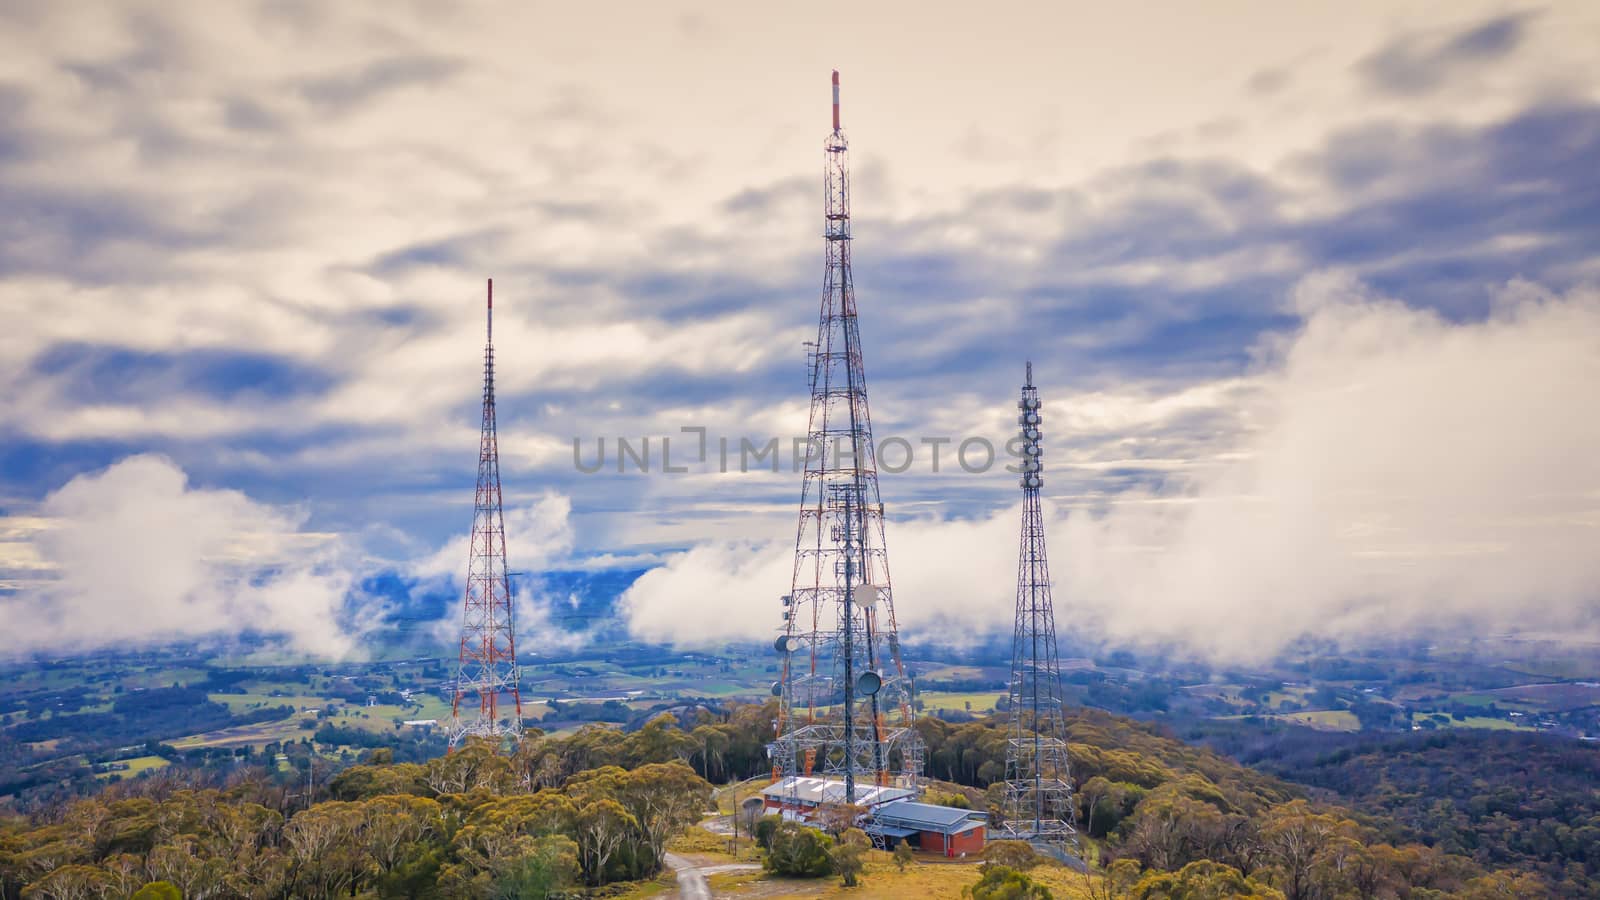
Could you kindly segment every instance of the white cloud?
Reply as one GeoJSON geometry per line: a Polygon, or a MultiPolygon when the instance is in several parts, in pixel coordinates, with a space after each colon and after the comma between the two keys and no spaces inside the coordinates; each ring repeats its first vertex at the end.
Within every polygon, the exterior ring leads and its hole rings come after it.
{"type": "Polygon", "coordinates": [[[707,648],[735,640],[756,639],[776,631],[779,594],[787,592],[792,562],[793,545],[776,541],[763,543],[725,542],[702,544],[669,559],[666,564],[643,574],[624,594],[618,606],[628,622],[631,633],[644,640],[707,648]]]}
{"type": "MultiPolygon", "coordinates": [[[[1257,419],[1223,463],[1175,477],[1161,491],[1121,495],[1102,511],[1056,511],[1049,526],[1058,619],[1119,642],[1173,645],[1214,660],[1259,660],[1306,633],[1347,642],[1438,627],[1600,629],[1600,418],[1588,414],[1600,376],[1600,293],[1551,296],[1528,284],[1508,287],[1486,320],[1458,324],[1377,296],[1343,276],[1323,275],[1304,280],[1294,296],[1303,326],[1266,347],[1250,396],[1257,419]]],[[[1018,510],[1014,507],[976,521],[896,522],[887,533],[900,620],[907,633],[954,642],[1010,627],[1018,510]]],[[[759,545],[700,545],[641,579],[625,598],[633,631],[643,637],[691,643],[769,636],[777,626],[776,595],[787,591],[789,545],[780,539],[759,545]]],[[[1051,421],[1070,422],[1101,417],[1072,411],[1073,398],[1050,401],[1051,421]]],[[[1153,405],[1191,410],[1198,395],[1192,390],[1153,405]]],[[[1218,402],[1238,401],[1237,391],[1218,390],[1218,402]]]]}
{"type": "MultiPolygon", "coordinates": [[[[511,507],[503,513],[507,561],[512,571],[535,571],[553,561],[565,559],[573,549],[574,535],[569,519],[572,509],[571,499],[555,492],[546,492],[531,504],[511,507]]],[[[412,564],[412,573],[423,578],[445,576],[463,579],[468,563],[472,522],[469,511],[464,511],[466,516],[460,524],[456,535],[431,555],[412,564]]]]}
{"type": "Polygon", "coordinates": [[[341,544],[335,536],[302,531],[305,512],[261,504],[238,492],[191,487],[184,472],[164,457],[131,456],[99,472],[78,476],[43,500],[39,513],[49,524],[31,532],[31,541],[48,579],[30,579],[18,594],[0,600],[0,630],[7,634],[8,651],[80,651],[113,645],[235,635],[247,630],[284,636],[291,648],[321,656],[344,656],[356,650],[355,636],[341,625],[338,614],[353,577],[343,564],[341,544]]]}
{"type": "MultiPolygon", "coordinates": [[[[532,577],[530,587],[528,579],[513,578],[517,648],[520,659],[540,652],[572,650],[590,641],[590,630],[568,628],[562,619],[561,604],[575,604],[575,598],[554,596],[543,589],[539,574],[553,563],[568,564],[574,544],[574,531],[571,521],[572,505],[569,497],[547,490],[529,504],[510,506],[504,514],[507,561],[512,572],[528,572],[532,577]]],[[[471,518],[461,521],[458,534],[430,555],[410,564],[411,574],[460,589],[468,564],[471,518]]],[[[460,608],[457,603],[429,627],[432,634],[441,642],[452,646],[459,637],[460,608]]]]}

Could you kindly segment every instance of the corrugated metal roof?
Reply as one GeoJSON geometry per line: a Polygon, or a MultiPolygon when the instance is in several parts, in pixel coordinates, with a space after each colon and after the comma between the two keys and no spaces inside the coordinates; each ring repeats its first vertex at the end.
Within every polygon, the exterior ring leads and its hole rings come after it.
{"type": "Polygon", "coordinates": [[[873,814],[873,821],[883,825],[904,827],[950,834],[958,833],[976,825],[980,825],[985,817],[983,813],[907,800],[898,800],[879,807],[873,814]]]}
{"type": "MultiPolygon", "coordinates": [[[[831,779],[799,776],[792,779],[795,784],[793,794],[801,801],[811,803],[843,803],[845,799],[845,786],[843,782],[831,779]]],[[[901,800],[915,796],[915,792],[905,788],[857,784],[855,804],[869,806],[901,800]]],[[[761,793],[766,797],[780,801],[791,793],[789,787],[791,779],[786,778],[762,789],[761,793]]]]}
{"type": "Polygon", "coordinates": [[[911,836],[918,833],[916,829],[906,828],[873,822],[867,824],[863,829],[866,833],[890,837],[903,838],[911,836]]]}

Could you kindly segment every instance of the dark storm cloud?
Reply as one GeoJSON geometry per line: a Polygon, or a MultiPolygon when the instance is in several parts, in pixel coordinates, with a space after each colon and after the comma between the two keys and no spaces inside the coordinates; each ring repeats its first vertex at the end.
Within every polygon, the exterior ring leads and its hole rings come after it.
{"type": "Polygon", "coordinates": [[[325,391],[333,380],[325,373],[299,362],[265,354],[222,350],[196,350],[164,353],[144,352],[113,346],[59,342],[33,361],[32,373],[60,381],[66,391],[96,403],[156,402],[177,394],[191,394],[232,402],[276,400],[325,391]]]}
{"type": "Polygon", "coordinates": [[[1456,317],[1481,314],[1492,287],[1523,276],[1566,287],[1559,270],[1591,258],[1600,228],[1600,106],[1538,108],[1482,128],[1373,124],[1334,135],[1322,147],[1297,161],[1294,172],[1316,177],[1338,202],[1336,210],[1308,219],[1285,212],[1299,198],[1287,182],[1223,160],[1160,159],[1106,173],[1090,187],[1101,199],[1091,206],[1077,189],[1050,194],[1026,187],[981,193],[953,212],[876,227],[869,214],[858,216],[856,261],[865,335],[877,338],[873,369],[919,377],[943,371],[979,371],[998,363],[1009,349],[1033,347],[1073,360],[1073,370],[1111,378],[1217,378],[1244,369],[1258,335],[1294,324],[1284,305],[1291,284],[1308,272],[1327,267],[1353,267],[1382,289],[1456,317]],[[1000,238],[957,248],[932,238],[956,224],[1002,229],[1011,210],[1046,210],[1047,237],[1039,261],[1022,266],[1010,259],[1000,238]],[[958,318],[962,304],[988,296],[1012,300],[1024,315],[929,356],[918,348],[958,318]],[[1276,249],[1292,255],[1292,264],[1259,269],[1249,254],[1276,249]],[[914,315],[930,303],[951,314],[939,319],[914,315]],[[1125,272],[1142,266],[1161,274],[1129,281],[1125,272]],[[1206,276],[1189,284],[1187,268],[1206,276]]]}
{"type": "Polygon", "coordinates": [[[465,64],[459,59],[427,55],[396,55],[334,73],[300,82],[299,91],[307,99],[331,112],[346,111],[369,102],[384,94],[412,86],[431,86],[443,83],[463,70],[465,64]]]}
{"type": "Polygon", "coordinates": [[[77,280],[92,284],[124,278],[135,279],[137,270],[164,267],[164,259],[103,261],[97,254],[112,244],[131,241],[155,251],[191,248],[211,240],[203,232],[169,222],[164,213],[138,197],[99,193],[84,193],[66,187],[55,189],[31,187],[7,181],[0,173],[0,207],[6,211],[0,218],[0,269],[9,274],[71,273],[77,280]]]}
{"type": "Polygon", "coordinates": [[[467,263],[477,255],[483,241],[502,235],[502,229],[473,230],[442,239],[415,243],[384,253],[365,266],[365,270],[376,276],[392,276],[405,269],[415,267],[468,268],[467,263]]]}
{"type": "Polygon", "coordinates": [[[30,154],[33,142],[29,133],[19,124],[30,101],[29,93],[19,85],[0,82],[0,167],[22,160],[30,154]]]}
{"type": "Polygon", "coordinates": [[[178,72],[193,61],[180,30],[159,16],[129,11],[115,14],[121,22],[129,49],[108,59],[73,59],[68,53],[59,67],[93,92],[127,96],[144,90],[150,77],[165,72],[178,72]]]}
{"type": "Polygon", "coordinates": [[[722,211],[731,215],[766,216],[782,210],[787,213],[791,208],[801,204],[814,203],[818,192],[816,180],[795,176],[761,187],[747,188],[722,202],[722,211]]]}
{"type": "Polygon", "coordinates": [[[1449,310],[1450,298],[1461,298],[1462,286],[1483,285],[1522,276],[1562,283],[1554,271],[1589,257],[1600,235],[1600,175],[1593,163],[1600,151],[1600,106],[1564,106],[1532,110],[1487,128],[1373,126],[1334,136],[1310,162],[1339,192],[1353,195],[1355,202],[1343,213],[1289,230],[1312,258],[1331,265],[1361,265],[1375,269],[1370,278],[1378,286],[1456,313],[1476,311],[1479,307],[1449,310]],[[1493,246],[1498,238],[1519,238],[1507,246],[1493,246]]]}
{"type": "Polygon", "coordinates": [[[1372,89],[1382,93],[1404,97],[1414,97],[1431,93],[1473,67],[1500,60],[1512,54],[1523,41],[1528,23],[1534,18],[1534,13],[1520,12],[1496,17],[1482,23],[1446,34],[1411,34],[1398,37],[1358,63],[1357,70],[1372,89]]]}
{"type": "Polygon", "coordinates": [[[248,96],[234,96],[227,99],[224,104],[224,115],[226,124],[235,131],[248,132],[271,133],[282,130],[285,126],[283,118],[270,110],[267,106],[248,96]]]}
{"type": "Polygon", "coordinates": [[[1246,81],[1246,87],[1249,92],[1258,96],[1270,96],[1280,92],[1289,85],[1292,79],[1292,71],[1287,67],[1272,67],[1257,71],[1246,81]]]}

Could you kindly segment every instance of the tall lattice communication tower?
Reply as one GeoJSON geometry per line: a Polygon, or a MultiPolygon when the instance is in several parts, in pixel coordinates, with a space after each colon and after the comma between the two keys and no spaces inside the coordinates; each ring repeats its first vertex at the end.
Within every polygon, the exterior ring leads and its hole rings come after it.
{"type": "Polygon", "coordinates": [[[858,784],[915,788],[922,771],[922,743],[911,725],[910,686],[900,655],[851,270],[848,148],[839,117],[839,75],[833,72],[833,130],[825,140],[825,276],[817,340],[807,357],[811,392],[809,435],[790,595],[783,597],[783,632],[774,646],[782,658],[782,679],[773,686],[780,702],[776,741],[770,746],[774,778],[785,777],[792,794],[799,776],[841,777],[845,803],[858,802],[858,784]]]}
{"type": "Polygon", "coordinates": [[[468,735],[520,739],[522,732],[522,708],[515,652],[513,604],[507,567],[498,454],[494,388],[494,353],[492,339],[492,278],[487,285],[487,333],[484,357],[484,381],[480,448],[475,505],[449,741],[452,748],[468,735]],[[506,720],[501,719],[500,699],[507,693],[512,703],[506,720]]]}
{"type": "Polygon", "coordinates": [[[1024,498],[1020,540],[1012,667],[1009,695],[1010,725],[1006,764],[1006,780],[1000,832],[1006,837],[1067,851],[1077,844],[1051,587],[1040,498],[1043,476],[1040,402],[1029,361],[1018,407],[1023,460],[1020,482],[1024,498]]]}

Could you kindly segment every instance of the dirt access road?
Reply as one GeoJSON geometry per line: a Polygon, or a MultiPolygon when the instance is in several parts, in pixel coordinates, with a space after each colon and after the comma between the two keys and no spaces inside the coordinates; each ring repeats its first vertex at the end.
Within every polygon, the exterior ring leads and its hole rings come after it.
{"type": "Polygon", "coordinates": [[[669,851],[665,856],[666,863],[674,871],[677,882],[677,897],[681,900],[712,900],[713,896],[705,876],[727,872],[756,871],[761,868],[759,864],[751,863],[737,863],[708,865],[702,865],[694,860],[669,851]]]}

